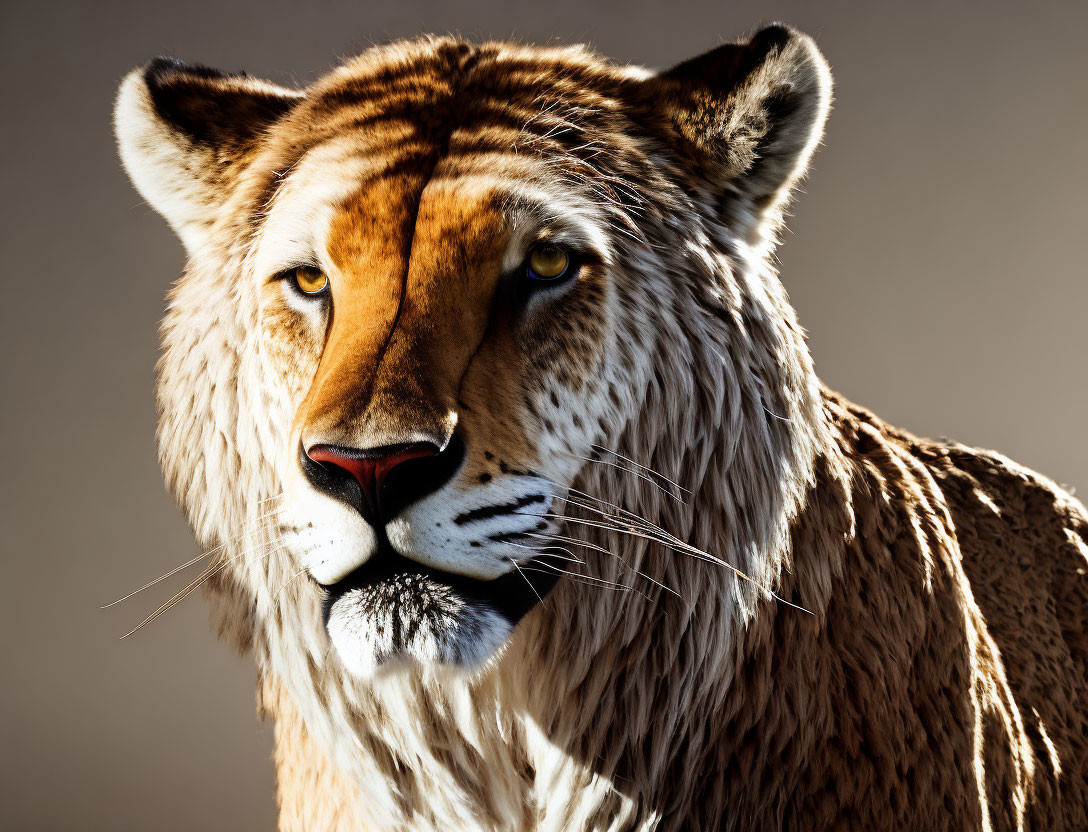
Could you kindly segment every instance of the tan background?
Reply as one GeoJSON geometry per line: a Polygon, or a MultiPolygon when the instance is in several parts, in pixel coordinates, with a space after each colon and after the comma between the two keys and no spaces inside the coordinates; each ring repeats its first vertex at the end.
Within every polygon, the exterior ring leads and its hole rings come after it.
{"type": "Polygon", "coordinates": [[[995,448],[1066,483],[1088,486],[1088,447],[1085,442],[1088,278],[1086,135],[1088,131],[1088,3],[969,3],[691,2],[633,3],[537,2],[521,7],[479,0],[439,3],[284,2],[280,1],[17,3],[0,4],[1,314],[3,571],[0,575],[0,828],[7,830],[261,830],[274,825],[270,732],[255,721],[251,669],[210,636],[202,603],[193,599],[132,640],[116,640],[181,581],[104,612],[97,607],[189,558],[194,551],[185,526],[161,485],[153,440],[152,371],[164,291],[183,266],[181,246],[131,189],[116,161],[108,122],[114,86],[127,69],[159,53],[299,84],[373,41],[425,31],[591,42],[616,59],[667,66],[777,17],[813,33],[834,67],[838,105],[781,254],[783,276],[809,331],[818,369],[827,382],[905,428],[995,448]]]}

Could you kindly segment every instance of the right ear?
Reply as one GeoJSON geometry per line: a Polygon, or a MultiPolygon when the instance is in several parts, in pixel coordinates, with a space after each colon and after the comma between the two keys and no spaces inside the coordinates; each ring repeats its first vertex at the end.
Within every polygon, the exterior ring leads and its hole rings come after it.
{"type": "Polygon", "coordinates": [[[720,194],[719,210],[732,213],[730,219],[749,239],[772,239],[782,220],[783,212],[821,137],[831,102],[831,75],[826,61],[810,37],[779,23],[764,28],[745,41],[726,44],[650,79],[647,88],[654,106],[672,128],[669,139],[695,164],[695,168],[720,194]]]}
{"type": "Polygon", "coordinates": [[[241,75],[226,75],[205,67],[189,66],[170,58],[156,58],[144,67],[132,71],[121,83],[114,112],[114,124],[121,160],[136,189],[178,234],[190,255],[203,245],[225,199],[233,167],[253,149],[266,129],[287,113],[302,97],[302,93],[241,75]]]}

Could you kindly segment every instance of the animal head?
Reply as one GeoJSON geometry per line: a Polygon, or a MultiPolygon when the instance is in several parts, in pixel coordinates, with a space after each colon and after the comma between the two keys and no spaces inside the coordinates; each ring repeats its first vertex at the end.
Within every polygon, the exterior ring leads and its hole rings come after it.
{"type": "Polygon", "coordinates": [[[830,98],[829,71],[811,40],[779,25],[660,73],[615,65],[586,51],[425,39],[373,48],[302,92],[161,58],[127,76],[118,95],[116,126],[122,160],[136,187],[182,238],[189,258],[186,272],[171,293],[159,370],[160,448],[166,479],[203,543],[224,547],[215,574],[237,621],[281,634],[295,626],[318,657],[327,632],[344,667],[361,678],[402,663],[476,667],[489,660],[557,581],[563,515],[592,500],[622,502],[620,490],[587,495],[588,470],[607,465],[656,495],[666,485],[636,463],[639,448],[698,492],[705,471],[724,467],[734,478],[707,491],[744,565],[773,542],[806,469],[805,433],[815,405],[807,352],[767,258],[790,194],[820,137],[830,98]]]}

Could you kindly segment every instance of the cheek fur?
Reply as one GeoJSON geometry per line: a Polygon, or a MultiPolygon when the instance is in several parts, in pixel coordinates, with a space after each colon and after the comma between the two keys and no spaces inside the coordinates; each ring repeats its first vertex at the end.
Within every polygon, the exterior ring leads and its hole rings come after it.
{"type": "Polygon", "coordinates": [[[532,309],[516,338],[515,348],[524,356],[528,376],[536,387],[554,384],[575,393],[579,392],[595,371],[599,372],[604,361],[608,314],[605,274],[598,268],[584,266],[575,284],[566,292],[553,298],[546,297],[532,309]]]}
{"type": "Polygon", "coordinates": [[[597,270],[587,270],[570,292],[535,312],[518,338],[515,348],[523,357],[524,369],[519,390],[520,408],[526,422],[524,432],[531,437],[532,450],[528,458],[550,476],[562,480],[571,475],[581,464],[579,457],[588,455],[591,444],[616,426],[604,424],[603,404],[607,399],[614,347],[604,274],[597,270]]]}
{"type": "Polygon", "coordinates": [[[261,308],[262,345],[271,367],[281,377],[293,399],[300,402],[316,370],[322,352],[327,318],[328,303],[301,298],[294,304],[284,297],[292,291],[283,280],[266,286],[261,308]]]}

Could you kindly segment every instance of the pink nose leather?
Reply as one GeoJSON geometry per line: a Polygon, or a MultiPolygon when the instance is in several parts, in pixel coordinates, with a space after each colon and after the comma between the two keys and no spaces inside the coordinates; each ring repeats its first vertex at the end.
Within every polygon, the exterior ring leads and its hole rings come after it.
{"type": "Polygon", "coordinates": [[[387,453],[383,453],[381,448],[366,452],[367,456],[356,456],[343,453],[332,447],[323,445],[317,445],[307,451],[307,455],[315,462],[337,466],[351,474],[358,483],[371,510],[376,517],[381,515],[380,497],[382,488],[389,473],[401,464],[409,460],[437,455],[437,448],[428,444],[399,446],[387,453]]]}

